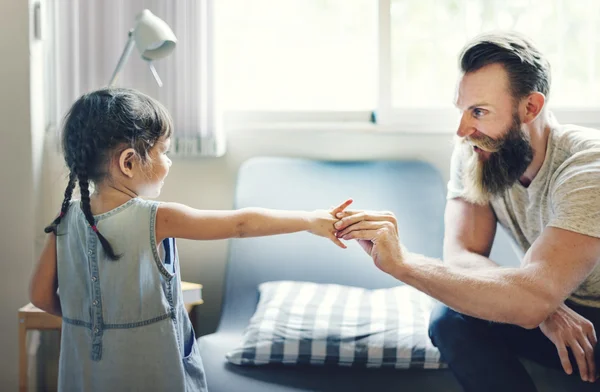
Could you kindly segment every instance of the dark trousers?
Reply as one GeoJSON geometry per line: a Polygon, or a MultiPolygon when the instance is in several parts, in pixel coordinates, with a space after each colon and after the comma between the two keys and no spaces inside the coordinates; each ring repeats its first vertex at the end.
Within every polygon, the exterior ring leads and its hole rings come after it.
{"type": "MultiPolygon", "coordinates": [[[[443,360],[447,363],[466,392],[495,391],[509,392],[536,391],[535,385],[519,359],[519,357],[530,359],[544,366],[563,370],[556,347],[542,332],[539,328],[529,330],[514,325],[489,322],[461,314],[439,303],[432,313],[429,330],[430,337],[433,343],[440,351],[443,360]]],[[[568,303],[568,306],[593,323],[597,334],[600,338],[600,309],[587,308],[568,303]]],[[[576,362],[570,353],[573,370],[571,377],[580,377],[576,362]]],[[[596,368],[600,371],[600,348],[595,349],[596,368]]],[[[600,379],[594,384],[600,392],[600,379]]]]}

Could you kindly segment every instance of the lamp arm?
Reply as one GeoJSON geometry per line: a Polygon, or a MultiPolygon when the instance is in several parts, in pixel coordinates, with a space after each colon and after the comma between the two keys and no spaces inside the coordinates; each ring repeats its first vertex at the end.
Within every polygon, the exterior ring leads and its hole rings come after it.
{"type": "Polygon", "coordinates": [[[114,85],[121,71],[128,59],[134,47],[135,42],[133,36],[133,29],[130,29],[128,36],[128,40],[123,51],[118,63],[115,69],[108,85],[110,88],[114,85]]]}

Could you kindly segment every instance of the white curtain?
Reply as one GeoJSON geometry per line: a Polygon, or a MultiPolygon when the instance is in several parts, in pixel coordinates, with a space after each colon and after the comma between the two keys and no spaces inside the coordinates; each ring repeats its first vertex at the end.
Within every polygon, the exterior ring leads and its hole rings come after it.
{"type": "Polygon", "coordinates": [[[46,0],[46,26],[44,32],[47,43],[48,115],[49,125],[59,126],[64,115],[74,100],[83,93],[106,86],[120,57],[138,13],[146,8],[170,25],[178,40],[176,48],[169,57],[153,62],[163,83],[162,87],[158,86],[149,68],[135,47],[115,85],[138,89],[158,99],[168,108],[174,118],[175,132],[172,142],[174,155],[183,156],[219,156],[224,153],[225,142],[221,127],[217,125],[214,107],[212,55],[212,0],[46,0]]]}

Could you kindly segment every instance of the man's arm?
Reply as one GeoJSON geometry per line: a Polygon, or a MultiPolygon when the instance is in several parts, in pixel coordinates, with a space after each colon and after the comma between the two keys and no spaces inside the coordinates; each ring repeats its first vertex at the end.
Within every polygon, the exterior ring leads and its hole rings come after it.
{"type": "Polygon", "coordinates": [[[469,268],[496,267],[499,265],[488,258],[491,250],[496,231],[497,220],[490,206],[475,205],[460,198],[455,198],[447,201],[445,212],[445,230],[443,259],[445,263],[456,267],[469,268]]]}
{"type": "Polygon", "coordinates": [[[339,236],[344,239],[358,239],[380,269],[439,300],[448,306],[464,314],[487,320],[513,324],[528,328],[535,328],[560,306],[569,295],[574,291],[597,264],[600,257],[600,239],[553,227],[546,228],[525,255],[523,266],[519,268],[489,268],[466,269],[443,263],[439,260],[406,252],[401,247],[394,217],[373,217],[357,214],[343,219],[342,223],[337,226],[341,231],[339,236]]]}
{"type": "MultiPolygon", "coordinates": [[[[459,198],[448,200],[445,217],[444,263],[458,267],[462,267],[472,269],[499,266],[488,258],[495,235],[496,221],[495,215],[489,205],[483,206],[474,205],[459,198]]],[[[578,366],[581,378],[585,381],[596,381],[596,367],[594,361],[594,349],[597,343],[596,333],[592,323],[562,303],[553,313],[540,324],[541,331],[557,348],[557,352],[564,370],[568,375],[573,373],[573,365],[569,357],[568,347],[572,351],[578,366]]]]}
{"type": "Polygon", "coordinates": [[[575,290],[598,263],[600,252],[600,239],[595,238],[560,229],[550,227],[545,229],[525,256],[523,268],[489,268],[474,270],[465,270],[443,265],[439,261],[419,255],[407,254],[406,263],[398,263],[394,276],[440,300],[460,312],[483,319],[514,324],[527,328],[535,328],[560,306],[569,295],[575,290]]]}

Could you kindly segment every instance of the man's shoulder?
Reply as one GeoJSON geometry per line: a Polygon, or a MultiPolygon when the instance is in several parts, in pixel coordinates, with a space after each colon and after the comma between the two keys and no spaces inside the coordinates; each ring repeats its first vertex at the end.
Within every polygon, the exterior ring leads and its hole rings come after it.
{"type": "Polygon", "coordinates": [[[568,129],[562,137],[566,139],[561,146],[555,146],[555,151],[552,164],[552,173],[550,182],[551,194],[558,191],[559,188],[566,192],[573,189],[578,189],[592,184],[596,184],[600,183],[600,138],[595,139],[595,135],[590,134],[596,132],[600,134],[600,131],[588,128],[576,127],[568,129]]]}
{"type": "Polygon", "coordinates": [[[551,143],[549,143],[551,165],[550,170],[554,178],[566,175],[570,176],[581,171],[598,171],[600,167],[600,130],[574,125],[568,124],[553,128],[551,136],[551,143]]]}
{"type": "Polygon", "coordinates": [[[559,153],[565,154],[565,158],[568,158],[576,154],[589,151],[589,153],[593,155],[598,154],[598,150],[600,150],[600,130],[571,124],[566,124],[558,126],[552,130],[551,139],[554,149],[559,153]]]}

